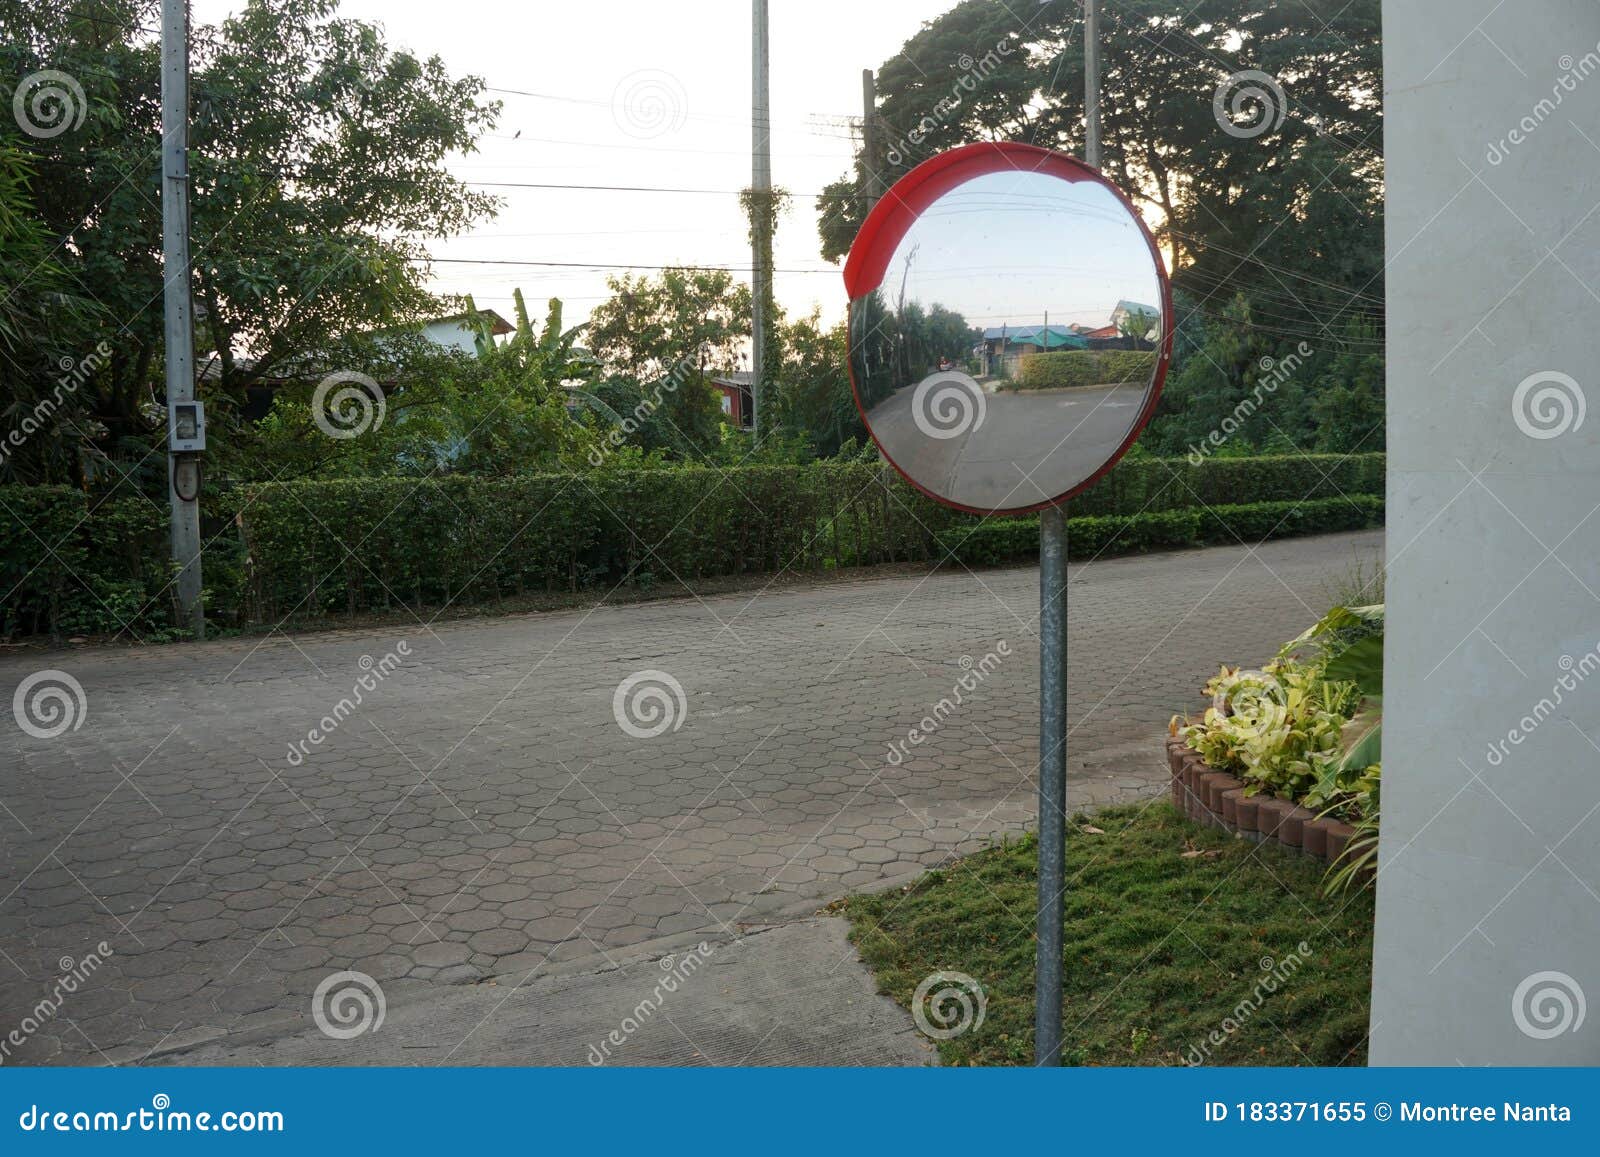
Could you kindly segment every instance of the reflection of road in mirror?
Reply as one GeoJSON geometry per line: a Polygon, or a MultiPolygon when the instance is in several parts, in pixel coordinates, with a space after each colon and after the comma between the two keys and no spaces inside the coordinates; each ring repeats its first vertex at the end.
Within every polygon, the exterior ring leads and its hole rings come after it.
{"type": "Polygon", "coordinates": [[[994,381],[982,382],[958,371],[942,371],[894,392],[867,413],[868,422],[887,454],[905,473],[936,493],[962,505],[983,509],[1017,508],[1045,502],[1085,481],[1109,459],[1127,436],[1143,406],[1148,383],[1136,382],[1037,390],[997,389],[994,381]]]}

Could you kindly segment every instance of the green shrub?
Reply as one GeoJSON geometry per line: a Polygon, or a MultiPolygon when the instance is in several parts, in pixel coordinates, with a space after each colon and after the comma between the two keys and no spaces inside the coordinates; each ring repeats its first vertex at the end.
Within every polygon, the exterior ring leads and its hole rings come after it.
{"type": "MultiPolygon", "coordinates": [[[[595,591],[740,574],[814,570],[957,557],[978,566],[1032,557],[1037,551],[1037,518],[982,520],[947,509],[917,493],[879,462],[829,461],[810,465],[598,471],[576,475],[381,477],[209,487],[202,498],[206,605],[211,622],[233,626],[414,606],[469,605],[543,591],[595,591]]],[[[1360,527],[1381,519],[1382,455],[1208,460],[1129,458],[1070,504],[1074,556],[1360,527]]],[[[165,507],[140,497],[91,503],[71,488],[0,486],[0,634],[123,633],[146,639],[170,633],[172,601],[165,507]]]]}
{"type": "MultiPolygon", "coordinates": [[[[1252,543],[1279,537],[1365,528],[1382,524],[1383,499],[1364,495],[1332,499],[1315,499],[1302,502],[1266,502],[1124,515],[1069,517],[1067,524],[1069,551],[1073,558],[1204,544],[1252,543]]],[[[983,523],[952,528],[939,535],[939,545],[945,556],[969,565],[991,565],[1037,558],[1039,542],[1039,521],[1035,515],[1023,518],[990,520],[983,523]]]]}
{"type": "Polygon", "coordinates": [[[0,486],[0,636],[118,632],[144,641],[171,633],[167,511],[144,497],[104,499],[93,504],[81,491],[61,486],[0,486]]]}
{"type": "Polygon", "coordinates": [[[1014,385],[1019,389],[1040,389],[1129,382],[1149,382],[1156,356],[1153,351],[1109,350],[1066,350],[1023,355],[1014,385]]]}

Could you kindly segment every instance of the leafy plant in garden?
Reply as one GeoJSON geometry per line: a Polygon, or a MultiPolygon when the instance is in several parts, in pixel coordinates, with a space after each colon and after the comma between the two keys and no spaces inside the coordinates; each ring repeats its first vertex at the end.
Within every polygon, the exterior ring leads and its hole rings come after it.
{"type": "Polygon", "coordinates": [[[1342,731],[1353,692],[1348,685],[1328,681],[1318,669],[1283,657],[1270,663],[1259,673],[1224,667],[1204,687],[1214,700],[1200,722],[1183,728],[1181,733],[1210,766],[1236,772],[1246,781],[1248,794],[1267,792],[1284,799],[1301,800],[1321,776],[1325,767],[1339,758],[1342,731]]]}
{"type": "Polygon", "coordinates": [[[1351,823],[1357,832],[1328,874],[1327,888],[1338,891],[1370,879],[1376,854],[1380,797],[1383,604],[1356,606],[1339,604],[1286,645],[1261,672],[1245,672],[1225,667],[1205,685],[1214,702],[1199,722],[1174,728],[1209,765],[1232,772],[1246,780],[1248,794],[1265,790],[1325,815],[1332,814],[1351,823]]]}
{"type": "Polygon", "coordinates": [[[1360,697],[1360,707],[1345,729],[1343,759],[1327,769],[1306,801],[1307,806],[1339,815],[1353,823],[1357,832],[1329,873],[1327,885],[1331,890],[1345,890],[1360,880],[1371,880],[1376,858],[1380,810],[1382,671],[1385,609],[1383,604],[1352,606],[1340,604],[1330,609],[1318,622],[1286,646],[1285,650],[1306,647],[1315,649],[1328,676],[1349,681],[1360,697]]]}

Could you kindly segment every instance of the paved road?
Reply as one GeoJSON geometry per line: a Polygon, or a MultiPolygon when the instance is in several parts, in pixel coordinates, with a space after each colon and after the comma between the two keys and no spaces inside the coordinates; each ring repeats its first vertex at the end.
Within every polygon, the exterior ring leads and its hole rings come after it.
{"type": "MultiPolygon", "coordinates": [[[[6,1046],[6,1063],[122,1062],[203,1043],[304,1030],[317,986],[338,969],[370,974],[396,1011],[494,976],[500,988],[782,921],[847,891],[906,875],[1026,825],[1034,808],[1036,571],[1014,570],[888,578],[443,625],[112,651],[21,652],[0,660],[0,696],[44,668],[60,668],[82,683],[87,706],[76,729],[49,739],[0,729],[0,1031],[19,1025],[25,1043],[6,1046]],[[649,670],[666,674],[636,682],[617,710],[618,685],[649,670]],[[76,977],[53,1009],[63,971],[76,977]]],[[[1380,548],[1376,533],[1095,562],[1074,571],[1071,642],[1072,799],[1085,807],[1160,790],[1159,741],[1170,713],[1194,704],[1199,682],[1222,660],[1258,662],[1323,608],[1323,583],[1380,548]]]]}
{"type": "Polygon", "coordinates": [[[987,510],[1029,507],[1066,492],[1099,469],[1125,438],[1144,401],[1145,385],[1139,384],[1088,386],[1065,389],[986,392],[974,379],[956,370],[933,374],[915,386],[903,388],[876,406],[869,415],[872,429],[891,457],[910,475],[938,493],[970,507],[987,510]]]}

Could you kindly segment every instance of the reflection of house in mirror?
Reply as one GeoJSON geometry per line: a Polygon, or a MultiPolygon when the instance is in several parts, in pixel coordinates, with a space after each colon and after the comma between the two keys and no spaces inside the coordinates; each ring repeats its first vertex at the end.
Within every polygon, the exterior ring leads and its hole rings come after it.
{"type": "Polygon", "coordinates": [[[1024,355],[1053,350],[1088,348],[1086,339],[1081,334],[1082,326],[1007,325],[984,329],[982,355],[984,373],[991,376],[1013,377],[1024,355]]]}
{"type": "Polygon", "coordinates": [[[972,351],[981,361],[984,375],[1008,379],[1017,376],[1023,358],[1032,354],[1065,350],[1154,350],[1161,339],[1160,311],[1154,307],[1128,300],[1119,300],[1106,325],[1094,329],[1080,324],[1005,324],[985,328],[982,345],[972,351]]]}

